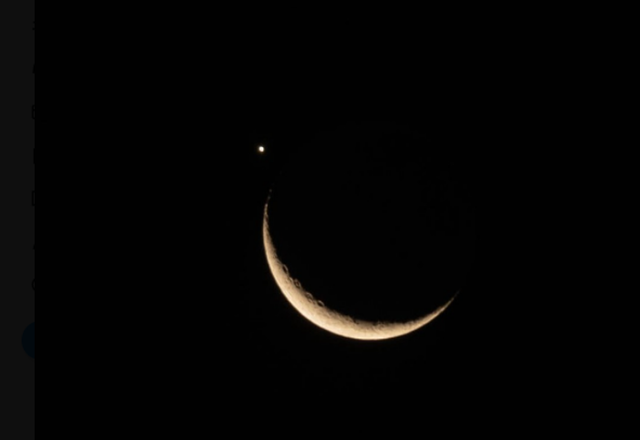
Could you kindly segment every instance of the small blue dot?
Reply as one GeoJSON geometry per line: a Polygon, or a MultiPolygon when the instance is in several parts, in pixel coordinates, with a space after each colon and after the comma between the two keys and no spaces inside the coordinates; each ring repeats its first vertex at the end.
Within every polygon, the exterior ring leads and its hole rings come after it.
{"type": "Polygon", "coordinates": [[[24,349],[28,356],[35,359],[35,322],[27,326],[23,333],[22,338],[22,344],[24,349]]]}

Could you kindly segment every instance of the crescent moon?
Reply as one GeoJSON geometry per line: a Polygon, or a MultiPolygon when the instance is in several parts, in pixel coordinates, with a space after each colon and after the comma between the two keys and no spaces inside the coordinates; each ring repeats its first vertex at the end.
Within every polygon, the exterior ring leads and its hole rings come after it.
{"type": "Polygon", "coordinates": [[[263,227],[263,242],[270,271],[281,291],[290,304],[303,316],[317,326],[325,330],[343,337],[362,340],[380,340],[392,338],[404,335],[414,331],[426,325],[442,313],[458,295],[457,291],[451,299],[431,313],[415,320],[403,322],[367,321],[357,319],[326,307],[323,302],[318,300],[309,292],[305,290],[300,281],[294,278],[289,272],[286,265],[279,259],[270,233],[268,210],[269,199],[264,206],[263,227]]]}

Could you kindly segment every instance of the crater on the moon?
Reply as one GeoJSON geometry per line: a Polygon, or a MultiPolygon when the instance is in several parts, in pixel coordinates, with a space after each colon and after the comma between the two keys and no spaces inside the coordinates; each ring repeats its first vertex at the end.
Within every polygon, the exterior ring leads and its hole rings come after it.
{"type": "Polygon", "coordinates": [[[359,319],[403,321],[420,317],[446,302],[459,290],[471,262],[472,246],[472,212],[460,193],[463,184],[455,181],[455,162],[444,146],[424,135],[395,125],[351,128],[319,138],[301,148],[273,187],[269,207],[270,229],[280,260],[288,266],[289,273],[318,300],[330,308],[359,319]]]}

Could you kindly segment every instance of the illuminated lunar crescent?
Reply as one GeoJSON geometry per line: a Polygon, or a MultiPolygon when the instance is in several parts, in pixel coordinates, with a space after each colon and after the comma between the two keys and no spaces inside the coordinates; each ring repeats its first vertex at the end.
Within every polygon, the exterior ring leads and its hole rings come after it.
{"type": "Polygon", "coordinates": [[[327,331],[344,337],[362,340],[379,340],[392,338],[404,335],[414,331],[429,323],[443,312],[455,298],[457,293],[448,301],[434,311],[418,319],[404,322],[376,322],[359,320],[343,314],[329,308],[304,289],[301,283],[290,274],[287,268],[278,257],[269,229],[268,205],[268,199],[264,209],[263,226],[263,239],[268,265],[273,276],[282,293],[292,306],[303,316],[317,326],[327,331]]]}

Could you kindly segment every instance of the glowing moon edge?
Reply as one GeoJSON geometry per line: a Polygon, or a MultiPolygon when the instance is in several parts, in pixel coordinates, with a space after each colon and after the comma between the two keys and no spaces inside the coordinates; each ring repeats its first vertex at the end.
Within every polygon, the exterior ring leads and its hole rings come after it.
{"type": "Polygon", "coordinates": [[[268,208],[271,193],[264,206],[263,227],[263,243],[268,264],[272,275],[282,293],[291,305],[305,318],[320,328],[337,335],[348,338],[362,340],[382,340],[402,336],[412,332],[426,325],[442,313],[453,301],[460,291],[457,291],[449,301],[439,307],[434,311],[418,319],[403,322],[371,321],[360,320],[341,313],[326,306],[309,292],[305,290],[300,281],[293,277],[278,256],[270,233],[268,208]]]}

